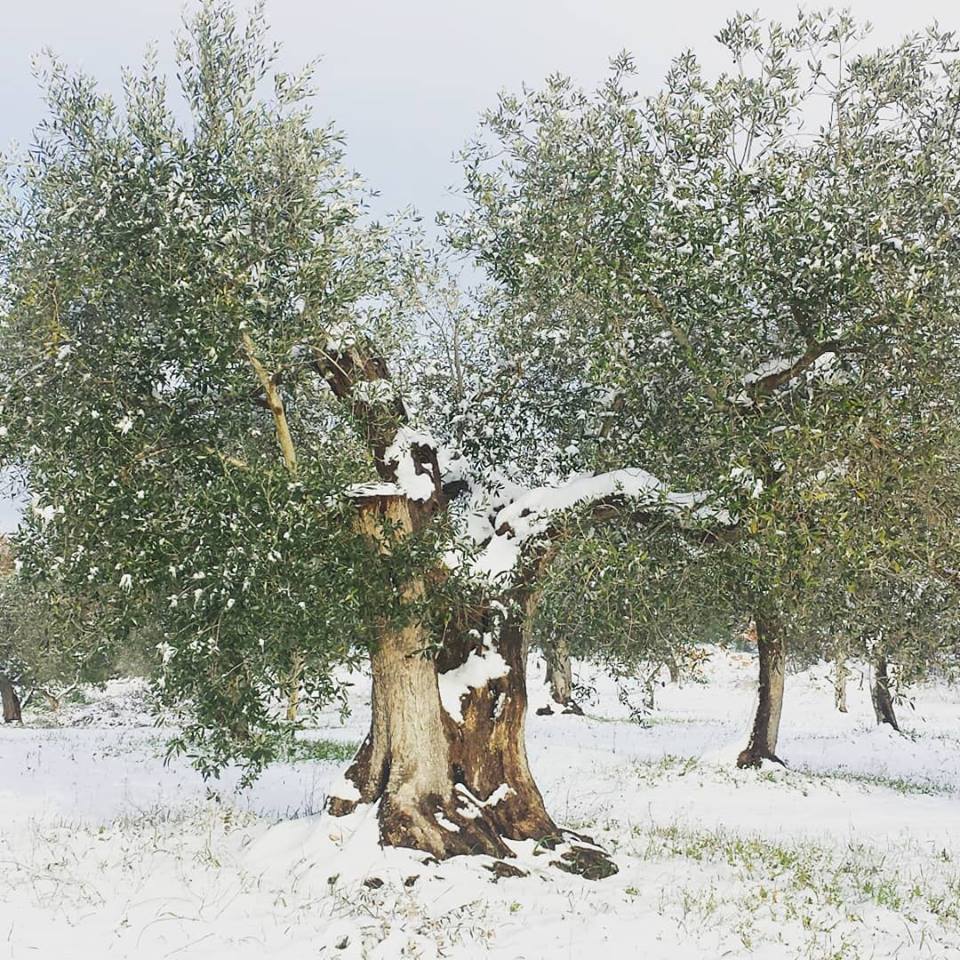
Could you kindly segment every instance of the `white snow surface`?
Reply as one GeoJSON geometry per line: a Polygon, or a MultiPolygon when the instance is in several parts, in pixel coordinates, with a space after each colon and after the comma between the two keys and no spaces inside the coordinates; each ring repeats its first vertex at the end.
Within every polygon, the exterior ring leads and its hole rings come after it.
{"type": "Polygon", "coordinates": [[[385,451],[384,458],[386,462],[395,464],[397,484],[410,499],[417,501],[427,501],[435,492],[433,477],[429,474],[418,472],[411,450],[414,445],[425,446],[436,449],[437,443],[430,435],[407,426],[403,426],[398,429],[391,445],[385,451]]]}
{"type": "MultiPolygon", "coordinates": [[[[960,953],[960,689],[933,682],[911,691],[914,706],[899,707],[905,736],[875,727],[865,678],[856,670],[849,686],[849,714],[835,711],[827,665],[788,675],[780,751],[790,768],[738,772],[732,761],[746,740],[754,699],[756,662],[752,655],[714,651],[701,681],[657,687],[658,709],[647,728],[629,722],[612,680],[581,664],[576,677],[596,694],[583,702],[588,716],[535,716],[548,697],[539,663],[532,659],[528,745],[533,770],[556,821],[590,835],[613,854],[621,872],[597,883],[563,873],[532,843],[512,844],[527,877],[494,880],[483,857],[461,857],[432,866],[415,851],[379,848],[374,807],[337,820],[318,813],[346,764],[330,761],[275,764],[248,792],[235,792],[236,774],[206,784],[182,759],[163,763],[163,729],[154,729],[141,684],[119,681],[52,716],[44,704],[28,705],[25,725],[0,727],[0,958],[105,958],[229,960],[236,958],[492,958],[496,960],[583,957],[601,949],[608,960],[714,960],[721,957],[779,960],[955,959],[960,953]]],[[[335,711],[320,713],[305,738],[357,744],[369,719],[369,680],[357,674],[350,692],[354,713],[344,725],[335,711]]]]}

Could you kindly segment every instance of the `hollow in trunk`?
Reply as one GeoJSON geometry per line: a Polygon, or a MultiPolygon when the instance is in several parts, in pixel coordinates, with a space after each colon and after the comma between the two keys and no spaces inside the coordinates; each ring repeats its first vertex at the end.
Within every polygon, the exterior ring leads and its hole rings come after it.
{"type": "MultiPolygon", "coordinates": [[[[384,624],[372,660],[371,729],[346,774],[347,788],[327,800],[330,814],[347,815],[361,803],[377,803],[382,844],[412,847],[440,859],[460,854],[486,854],[497,858],[514,856],[507,841],[535,840],[546,848],[562,847],[554,864],[596,879],[617,871],[606,855],[584,838],[560,830],[548,814],[528,764],[524,735],[527,702],[525,682],[526,646],[523,623],[526,604],[522,601],[507,606],[498,603],[466,612],[446,627],[440,654],[435,660],[423,655],[431,640],[425,625],[414,614],[400,627],[384,624]]],[[[414,526],[401,497],[379,507],[393,531],[410,532],[414,526]]],[[[423,598],[424,584],[416,579],[402,588],[408,605],[423,598]]],[[[361,525],[372,531],[372,520],[361,513],[361,525]]]]}

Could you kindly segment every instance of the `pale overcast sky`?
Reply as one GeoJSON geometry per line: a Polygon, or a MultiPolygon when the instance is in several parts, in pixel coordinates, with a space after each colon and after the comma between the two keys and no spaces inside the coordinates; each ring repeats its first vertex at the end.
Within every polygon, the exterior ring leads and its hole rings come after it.
{"type": "MultiPolygon", "coordinates": [[[[655,90],[672,56],[690,47],[709,65],[716,61],[714,34],[736,9],[757,9],[770,18],[793,19],[797,3],[708,0],[648,3],[636,0],[393,0],[268,0],[267,10],[275,38],[283,43],[286,67],[321,56],[317,120],[334,120],[347,135],[349,160],[381,194],[384,209],[413,204],[428,218],[452,202],[450,190],[460,175],[451,158],[475,128],[479,112],[494,103],[497,91],[540,82],[550,72],[566,72],[587,86],[601,80],[610,57],[624,47],[634,54],[640,69],[639,90],[655,90]]],[[[119,88],[119,66],[138,64],[148,43],[157,41],[162,65],[171,65],[171,40],[185,5],[179,0],[4,0],[0,41],[0,145],[26,144],[42,109],[30,66],[32,55],[49,46],[64,60],[97,76],[109,91],[119,88]]],[[[960,28],[960,9],[954,0],[858,0],[847,5],[858,18],[872,21],[876,43],[886,43],[937,20],[946,28],[960,28]]],[[[16,507],[0,499],[0,531],[15,525],[16,507]]]]}

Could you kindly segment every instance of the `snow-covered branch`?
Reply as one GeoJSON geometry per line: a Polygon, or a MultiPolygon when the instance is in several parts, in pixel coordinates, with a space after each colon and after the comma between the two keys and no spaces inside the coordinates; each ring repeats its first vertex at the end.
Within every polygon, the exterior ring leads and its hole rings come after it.
{"type": "Polygon", "coordinates": [[[645,517],[674,517],[681,525],[694,526],[706,524],[729,528],[733,521],[727,510],[710,502],[712,496],[706,492],[672,492],[656,477],[642,469],[628,468],[600,474],[578,475],[561,484],[517,491],[490,519],[486,534],[475,538],[482,548],[473,566],[474,573],[487,578],[508,581],[520,565],[525,552],[535,543],[551,540],[559,515],[574,508],[589,507],[592,519],[600,522],[622,511],[611,509],[627,504],[633,512],[641,511],[645,517]]]}

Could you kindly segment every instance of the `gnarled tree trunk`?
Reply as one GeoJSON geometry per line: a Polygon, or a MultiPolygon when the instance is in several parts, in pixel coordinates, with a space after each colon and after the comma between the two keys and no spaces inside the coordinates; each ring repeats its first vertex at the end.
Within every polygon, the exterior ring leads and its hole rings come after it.
{"type": "MultiPolygon", "coordinates": [[[[373,681],[371,729],[346,775],[347,786],[327,800],[330,814],[347,815],[360,803],[378,803],[381,842],[385,844],[410,846],[441,858],[464,853],[511,856],[506,840],[536,839],[551,849],[568,840],[553,864],[595,879],[617,871],[603,852],[573,835],[559,835],[529,770],[524,742],[526,641],[523,620],[529,597],[519,597],[519,603],[490,601],[457,614],[441,639],[438,661],[423,656],[431,638],[411,603],[422,596],[424,584],[415,579],[400,586],[404,600],[411,604],[410,617],[399,625],[382,623],[378,646],[371,656],[373,681]]],[[[401,430],[409,423],[404,402],[394,391],[380,392],[376,399],[357,385],[390,379],[385,362],[358,341],[317,352],[314,366],[350,411],[366,441],[383,484],[354,491],[361,529],[377,547],[387,564],[395,542],[426,527],[444,509],[457,483],[444,487],[435,446],[401,430]],[[407,497],[411,473],[430,478],[434,493],[424,500],[407,497]],[[405,485],[400,483],[399,456],[404,460],[405,485]]]]}
{"type": "Polygon", "coordinates": [[[737,767],[759,767],[765,759],[783,764],[776,753],[783,699],[786,658],[786,646],[781,627],[774,616],[764,613],[757,613],[755,619],[759,665],[759,675],[757,708],[750,741],[746,749],[737,758],[737,767]]]}
{"type": "MultiPolygon", "coordinates": [[[[511,852],[479,808],[457,793],[450,739],[445,728],[435,663],[425,655],[431,637],[414,612],[403,626],[381,625],[378,645],[371,655],[372,678],[371,729],[346,776],[358,794],[352,798],[331,796],[327,807],[335,816],[349,813],[359,803],[379,803],[380,836],[382,844],[415,848],[439,858],[468,853],[484,853],[500,857],[511,852]]],[[[414,532],[419,518],[409,499],[400,493],[365,497],[359,504],[361,529],[387,558],[393,544],[414,532]]],[[[423,597],[424,582],[415,579],[402,586],[403,603],[411,605],[423,597]]]]}
{"type": "Polygon", "coordinates": [[[0,673],[0,700],[2,704],[3,719],[5,723],[18,722],[22,721],[21,710],[21,704],[14,685],[6,675],[0,673]]]}
{"type": "MultiPolygon", "coordinates": [[[[521,600],[470,611],[448,627],[436,661],[423,655],[432,638],[414,614],[401,628],[385,624],[372,657],[372,727],[346,775],[349,787],[328,799],[329,813],[347,815],[360,803],[378,803],[381,843],[424,850],[439,859],[459,854],[478,853],[498,857],[513,856],[506,840],[536,840],[551,848],[561,842],[567,845],[556,865],[588,876],[603,877],[617,870],[601,851],[584,845],[585,839],[561,832],[548,814],[528,765],[524,735],[527,700],[525,683],[526,647],[523,620],[526,604],[521,600]]],[[[394,537],[410,534],[417,523],[406,497],[377,495],[361,504],[361,528],[389,553],[385,529],[394,537]]],[[[414,580],[403,587],[404,600],[409,604],[423,597],[423,582],[414,580]]]]}
{"type": "Polygon", "coordinates": [[[878,724],[887,724],[899,732],[900,729],[896,717],[890,687],[887,659],[883,656],[879,656],[875,663],[873,682],[871,686],[871,697],[873,706],[878,724]]]}

